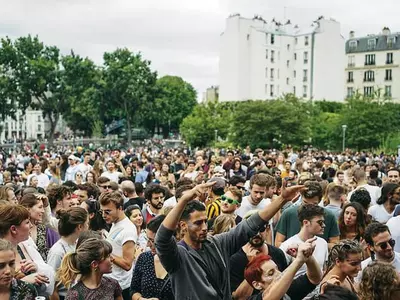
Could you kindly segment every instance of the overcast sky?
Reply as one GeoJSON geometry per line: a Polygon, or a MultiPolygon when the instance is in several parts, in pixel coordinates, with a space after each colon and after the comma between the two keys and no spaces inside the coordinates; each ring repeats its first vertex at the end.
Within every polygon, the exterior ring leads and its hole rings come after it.
{"type": "Polygon", "coordinates": [[[127,47],[133,51],[141,51],[144,57],[152,61],[152,67],[157,70],[160,76],[168,74],[180,76],[185,80],[193,84],[199,94],[199,99],[207,87],[218,84],[218,66],[219,36],[224,29],[225,19],[229,14],[238,13],[246,17],[252,17],[256,14],[261,14],[268,22],[274,17],[278,20],[283,20],[286,10],[286,17],[296,24],[307,26],[320,15],[334,18],[342,24],[342,33],[347,39],[349,30],[355,30],[357,36],[372,33],[377,33],[385,26],[389,26],[392,31],[400,31],[400,20],[398,16],[400,1],[396,0],[282,0],[0,0],[0,36],[16,37],[29,34],[38,35],[45,43],[56,45],[66,54],[70,49],[83,56],[88,56],[98,63],[102,64],[102,55],[104,51],[111,51],[119,47],[127,47]]]}

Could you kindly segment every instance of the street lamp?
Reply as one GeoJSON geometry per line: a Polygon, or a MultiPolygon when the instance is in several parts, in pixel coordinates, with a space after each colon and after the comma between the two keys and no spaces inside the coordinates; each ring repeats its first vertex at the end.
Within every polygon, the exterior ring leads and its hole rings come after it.
{"type": "Polygon", "coordinates": [[[219,130],[215,129],[215,143],[217,143],[218,135],[218,131],[219,130]]]}
{"type": "Polygon", "coordinates": [[[343,153],[345,150],[345,140],[347,125],[342,125],[343,139],[342,147],[343,149],[343,153]]]}

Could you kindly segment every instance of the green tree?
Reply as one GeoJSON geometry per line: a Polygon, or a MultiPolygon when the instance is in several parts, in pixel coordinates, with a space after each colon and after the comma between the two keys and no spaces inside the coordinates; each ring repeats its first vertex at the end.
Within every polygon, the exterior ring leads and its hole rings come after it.
{"type": "Polygon", "coordinates": [[[350,147],[360,150],[376,148],[394,132],[398,131],[400,128],[400,114],[399,105],[382,99],[377,96],[373,98],[366,98],[360,95],[347,99],[341,118],[341,124],[347,125],[346,138],[346,144],[350,147]]]}
{"type": "Polygon", "coordinates": [[[196,105],[193,110],[192,113],[183,120],[180,127],[180,132],[187,143],[193,147],[201,147],[215,144],[215,135],[217,129],[217,136],[222,139],[227,139],[230,130],[230,126],[232,118],[234,105],[235,104],[215,101],[216,102],[209,102],[196,105]]]}
{"type": "Polygon", "coordinates": [[[273,146],[275,147],[284,144],[289,144],[300,145],[310,138],[311,134],[310,123],[310,114],[308,104],[301,101],[290,94],[281,99],[266,101],[261,100],[241,102],[235,109],[232,122],[232,133],[231,138],[234,143],[243,147],[250,145],[253,149],[259,147],[265,148],[273,146]]]}
{"type": "Polygon", "coordinates": [[[4,86],[0,84],[0,96],[6,93],[11,104],[17,104],[20,109],[24,111],[29,107],[43,111],[43,117],[49,121],[50,128],[47,134],[50,146],[53,142],[55,130],[58,122],[62,114],[74,113],[73,108],[71,111],[71,104],[75,105],[74,109],[76,110],[76,106],[82,105],[82,109],[90,109],[91,105],[83,106],[82,103],[77,104],[81,99],[85,99],[85,95],[88,89],[93,89],[92,81],[87,78],[95,69],[93,63],[88,59],[83,59],[73,54],[62,57],[59,50],[56,46],[46,46],[36,37],[29,36],[25,37],[21,37],[13,41],[8,37],[1,40],[0,59],[1,82],[5,82],[4,86]]]}
{"type": "Polygon", "coordinates": [[[189,115],[192,111],[197,102],[196,99],[196,92],[192,85],[184,81],[181,77],[173,76],[165,76],[157,80],[157,95],[149,117],[150,123],[153,128],[148,129],[152,129],[155,127],[162,128],[164,137],[167,137],[170,130],[177,130],[185,117],[189,115]]]}
{"type": "Polygon", "coordinates": [[[103,84],[101,76],[101,69],[96,66],[93,61],[88,58],[83,58],[73,53],[62,58],[62,64],[65,70],[64,79],[66,87],[65,91],[67,98],[69,111],[63,112],[63,116],[67,122],[68,126],[74,131],[80,131],[85,133],[85,135],[90,136],[96,123],[101,122],[103,95],[103,84]]]}
{"type": "Polygon", "coordinates": [[[157,73],[150,70],[150,61],[143,59],[140,53],[135,54],[127,49],[118,49],[113,52],[104,54],[104,68],[103,72],[104,86],[104,93],[105,105],[104,109],[110,112],[109,116],[123,118],[126,120],[126,131],[128,143],[132,142],[132,126],[135,120],[137,122],[142,118],[141,114],[144,112],[147,105],[152,105],[155,97],[157,73]]]}

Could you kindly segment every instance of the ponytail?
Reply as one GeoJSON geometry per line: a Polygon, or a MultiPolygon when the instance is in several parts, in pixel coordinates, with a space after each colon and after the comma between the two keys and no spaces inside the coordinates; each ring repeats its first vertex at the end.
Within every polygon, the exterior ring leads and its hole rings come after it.
{"type": "Polygon", "coordinates": [[[75,252],[70,252],[72,253],[67,253],[64,257],[58,270],[56,276],[58,281],[58,285],[62,284],[63,285],[68,289],[75,280],[78,274],[79,275],[80,274],[80,270],[78,269],[77,260],[77,253],[75,252]]]}

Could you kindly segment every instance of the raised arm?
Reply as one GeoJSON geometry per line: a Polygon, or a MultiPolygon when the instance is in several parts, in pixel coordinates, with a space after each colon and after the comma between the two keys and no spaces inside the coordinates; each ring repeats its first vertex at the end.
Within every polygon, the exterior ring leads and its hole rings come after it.
{"type": "Polygon", "coordinates": [[[275,283],[272,284],[272,286],[263,292],[263,300],[280,300],[287,292],[291,285],[295,275],[305,262],[307,262],[312,256],[313,252],[315,248],[315,238],[307,240],[305,243],[300,244],[297,251],[297,255],[290,266],[282,273],[282,276],[277,279],[275,283]]]}

